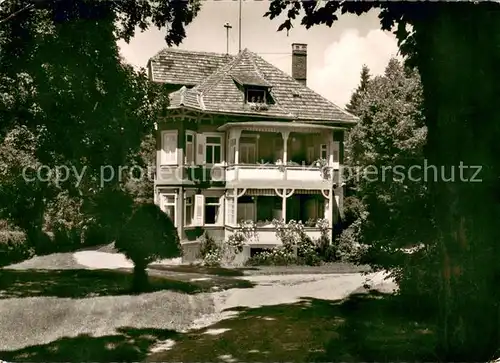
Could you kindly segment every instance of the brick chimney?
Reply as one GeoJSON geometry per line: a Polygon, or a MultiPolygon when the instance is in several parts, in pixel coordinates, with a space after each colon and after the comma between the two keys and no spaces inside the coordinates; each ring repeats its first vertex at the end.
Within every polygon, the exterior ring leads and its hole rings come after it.
{"type": "Polygon", "coordinates": [[[298,81],[306,85],[307,75],[307,44],[297,43],[292,43],[292,77],[298,81]]]}

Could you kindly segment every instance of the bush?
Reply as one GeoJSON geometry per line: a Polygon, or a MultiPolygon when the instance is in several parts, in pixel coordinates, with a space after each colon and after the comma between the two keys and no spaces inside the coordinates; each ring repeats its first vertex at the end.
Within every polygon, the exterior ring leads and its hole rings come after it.
{"type": "Polygon", "coordinates": [[[357,198],[353,196],[349,196],[344,199],[343,206],[343,229],[347,228],[362,216],[364,209],[362,202],[357,198]]]}
{"type": "Polygon", "coordinates": [[[6,266],[12,264],[17,263],[30,258],[35,254],[32,248],[30,248],[26,242],[26,237],[24,233],[15,231],[15,232],[2,231],[0,234],[0,267],[6,266]]]}
{"type": "Polygon", "coordinates": [[[249,258],[246,262],[246,266],[282,266],[293,265],[298,264],[298,260],[294,253],[290,251],[282,246],[280,246],[267,251],[261,252],[249,258]]]}
{"type": "Polygon", "coordinates": [[[221,245],[216,242],[212,237],[205,233],[199,238],[200,246],[200,254],[203,261],[203,265],[214,267],[218,267],[221,265],[222,253],[222,249],[221,245]]]}
{"type": "Polygon", "coordinates": [[[229,265],[233,264],[236,256],[243,251],[243,246],[251,240],[257,238],[255,222],[250,221],[246,221],[240,223],[238,228],[234,232],[228,239],[227,241],[222,241],[218,243],[212,238],[206,234],[200,237],[201,246],[200,248],[200,252],[204,265],[216,267],[224,265],[229,265]]]}
{"type": "Polygon", "coordinates": [[[343,230],[341,234],[334,243],[336,247],[335,250],[336,259],[343,261],[356,263],[360,261],[363,257],[366,251],[361,244],[361,229],[363,221],[362,217],[358,219],[352,223],[349,227],[343,230]]]}
{"type": "Polygon", "coordinates": [[[146,290],[148,286],[146,268],[148,264],[162,258],[172,258],[181,256],[182,250],[179,237],[174,224],[167,214],[162,211],[159,206],[152,204],[140,204],[135,207],[131,216],[120,231],[119,236],[115,243],[115,248],[120,252],[124,253],[134,264],[134,274],[133,289],[135,292],[146,290]]]}
{"type": "Polygon", "coordinates": [[[399,288],[398,294],[401,299],[408,304],[411,304],[413,309],[418,313],[430,316],[437,311],[438,306],[436,301],[437,291],[439,287],[436,283],[440,277],[440,270],[437,252],[435,247],[429,247],[399,258],[405,262],[400,267],[392,270],[391,275],[395,280],[399,288]]]}
{"type": "Polygon", "coordinates": [[[200,243],[200,252],[201,258],[206,258],[204,257],[212,253],[218,249],[219,247],[215,240],[210,236],[205,233],[198,239],[200,243]]]}

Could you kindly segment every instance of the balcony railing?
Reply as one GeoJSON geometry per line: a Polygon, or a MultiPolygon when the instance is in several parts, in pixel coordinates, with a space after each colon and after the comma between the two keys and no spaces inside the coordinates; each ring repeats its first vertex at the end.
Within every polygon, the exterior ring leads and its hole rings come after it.
{"type": "Polygon", "coordinates": [[[255,164],[256,165],[242,164],[236,165],[186,166],[161,166],[157,174],[156,184],[167,183],[180,184],[184,183],[205,184],[237,184],[244,183],[247,187],[251,187],[255,182],[255,186],[269,182],[312,183],[329,185],[333,182],[337,182],[339,178],[339,172],[337,168],[327,167],[322,168],[313,166],[303,165],[299,166],[293,165],[255,164]]]}

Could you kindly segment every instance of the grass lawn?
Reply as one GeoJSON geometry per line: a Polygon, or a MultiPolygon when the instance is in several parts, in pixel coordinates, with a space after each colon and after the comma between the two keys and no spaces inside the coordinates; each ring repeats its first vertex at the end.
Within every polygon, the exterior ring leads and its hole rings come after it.
{"type": "Polygon", "coordinates": [[[165,337],[189,327],[195,319],[214,312],[213,301],[209,294],[199,293],[210,291],[215,287],[221,290],[234,287],[251,288],[253,283],[235,278],[211,276],[204,280],[190,281],[194,277],[207,276],[192,274],[165,274],[160,271],[150,271],[151,292],[136,295],[130,294],[132,274],[126,270],[18,270],[0,269],[0,360],[12,361],[136,361],[143,358],[149,347],[165,337]],[[44,347],[50,347],[43,354],[44,347]]]}
{"type": "Polygon", "coordinates": [[[392,297],[379,294],[361,294],[351,296],[348,300],[335,302],[308,298],[296,303],[250,309],[238,309],[238,317],[222,321],[213,326],[181,336],[171,350],[152,354],[146,360],[147,362],[174,361],[190,362],[199,361],[268,361],[319,362],[334,361],[338,362],[397,361],[436,361],[433,351],[435,342],[431,323],[418,321],[407,316],[392,297]]]}
{"type": "Polygon", "coordinates": [[[7,352],[0,353],[0,358],[8,361],[65,362],[133,362],[137,361],[158,362],[173,362],[218,361],[228,362],[245,361],[337,362],[412,361],[437,361],[433,353],[434,342],[433,327],[430,322],[418,321],[409,317],[393,298],[377,294],[353,295],[347,300],[335,302],[308,298],[296,303],[250,309],[239,307],[237,316],[200,330],[183,334],[165,329],[138,329],[122,327],[111,334],[99,337],[83,336],[59,339],[50,343],[7,352]],[[151,354],[147,352],[155,345],[168,339],[176,342],[170,350],[151,354]]]}

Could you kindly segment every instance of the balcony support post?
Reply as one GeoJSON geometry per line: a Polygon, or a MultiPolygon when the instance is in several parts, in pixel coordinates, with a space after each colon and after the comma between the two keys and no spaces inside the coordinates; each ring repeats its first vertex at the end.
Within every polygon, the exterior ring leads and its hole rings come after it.
{"type": "Polygon", "coordinates": [[[287,206],[287,198],[291,197],[293,194],[295,190],[293,189],[289,189],[287,190],[286,188],[281,190],[275,187],[275,191],[278,196],[282,198],[282,219],[285,224],[287,220],[286,216],[287,206]]]}
{"type": "Polygon", "coordinates": [[[240,139],[242,131],[241,129],[236,129],[234,130],[233,131],[233,136],[235,139],[236,140],[235,145],[235,150],[234,161],[235,165],[238,165],[239,163],[239,155],[240,139]]]}
{"type": "Polygon", "coordinates": [[[289,135],[290,135],[290,131],[281,131],[281,133],[283,140],[283,164],[285,165],[287,164],[288,154],[287,156],[288,152],[287,147],[289,135]]]}

